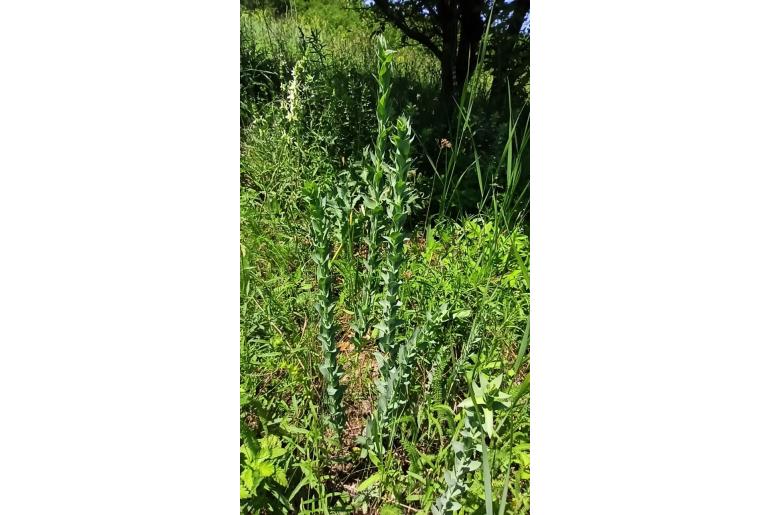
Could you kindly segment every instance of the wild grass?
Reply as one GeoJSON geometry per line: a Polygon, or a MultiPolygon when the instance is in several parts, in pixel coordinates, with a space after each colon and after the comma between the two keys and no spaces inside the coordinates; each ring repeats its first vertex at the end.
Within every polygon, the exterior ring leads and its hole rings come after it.
{"type": "Polygon", "coordinates": [[[503,112],[488,112],[483,87],[467,99],[454,133],[437,127],[431,102],[438,89],[436,66],[418,49],[403,46],[387,29],[379,44],[363,21],[337,13],[335,17],[295,12],[280,18],[263,10],[242,15],[241,258],[241,500],[242,513],[479,513],[520,514],[529,512],[529,241],[526,234],[528,130],[526,111],[502,101],[503,112]],[[440,145],[440,135],[452,146],[440,145]]]}

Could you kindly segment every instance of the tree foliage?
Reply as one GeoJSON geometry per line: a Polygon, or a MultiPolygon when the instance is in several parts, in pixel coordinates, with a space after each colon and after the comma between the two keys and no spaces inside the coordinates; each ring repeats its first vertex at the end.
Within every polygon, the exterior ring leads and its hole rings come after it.
{"type": "Polygon", "coordinates": [[[441,63],[442,93],[446,99],[457,98],[468,78],[472,75],[479,63],[481,41],[487,27],[489,27],[489,64],[495,77],[493,87],[496,93],[503,93],[506,82],[520,85],[523,79],[528,81],[529,53],[528,16],[530,9],[530,0],[373,0],[367,9],[377,17],[396,26],[405,37],[422,45],[435,55],[441,63]]]}

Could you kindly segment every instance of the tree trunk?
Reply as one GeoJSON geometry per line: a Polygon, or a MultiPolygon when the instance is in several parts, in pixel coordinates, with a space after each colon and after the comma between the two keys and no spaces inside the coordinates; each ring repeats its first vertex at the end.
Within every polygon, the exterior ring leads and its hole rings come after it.
{"type": "Polygon", "coordinates": [[[482,19],[483,0],[465,0],[459,2],[459,20],[461,33],[456,62],[456,71],[457,93],[461,94],[465,84],[475,71],[477,65],[479,46],[484,30],[484,23],[482,19]]]}
{"type": "Polygon", "coordinates": [[[523,23],[530,8],[530,0],[516,0],[511,9],[513,9],[503,36],[496,46],[495,53],[494,77],[492,87],[492,94],[507,96],[507,91],[506,80],[508,79],[510,64],[508,60],[512,59],[512,54],[521,30],[523,23]]]}
{"type": "Polygon", "coordinates": [[[442,110],[450,121],[454,112],[456,92],[455,81],[456,47],[457,49],[457,11],[456,0],[440,0],[438,4],[438,17],[441,29],[442,42],[440,59],[441,63],[441,97],[442,110]]]}

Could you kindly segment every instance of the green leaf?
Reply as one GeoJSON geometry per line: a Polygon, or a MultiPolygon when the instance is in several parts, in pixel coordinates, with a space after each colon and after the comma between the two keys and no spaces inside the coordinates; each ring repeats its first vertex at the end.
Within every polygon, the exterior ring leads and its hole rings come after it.
{"type": "Polygon", "coordinates": [[[269,462],[263,461],[255,463],[254,470],[257,474],[256,479],[260,480],[264,478],[268,478],[272,476],[275,472],[275,468],[273,464],[269,462]]]}
{"type": "Polygon", "coordinates": [[[473,395],[473,399],[476,404],[486,404],[485,399],[485,391],[480,385],[472,384],[473,395]]]}
{"type": "Polygon", "coordinates": [[[424,484],[426,484],[426,480],[423,476],[413,472],[409,471],[407,471],[407,475],[419,481],[424,484]]]}
{"type": "Polygon", "coordinates": [[[524,380],[513,394],[510,401],[511,404],[515,404],[520,398],[529,392],[530,382],[530,374],[528,373],[524,380]]]}
{"type": "Polygon", "coordinates": [[[494,429],[493,414],[492,410],[487,408],[483,408],[484,420],[482,427],[489,437],[493,437],[494,433],[494,429]]]}
{"type": "Polygon", "coordinates": [[[245,444],[241,446],[241,451],[244,455],[247,463],[250,463],[257,459],[257,453],[251,445],[245,444]]]}
{"type": "Polygon", "coordinates": [[[403,513],[401,508],[391,504],[384,504],[380,509],[380,515],[402,515],[403,513]]]}
{"type": "Polygon", "coordinates": [[[482,473],[483,477],[484,487],[485,507],[486,515],[493,515],[492,483],[491,473],[490,469],[488,448],[485,441],[482,439],[482,459],[483,469],[482,473]]]}
{"type": "Polygon", "coordinates": [[[465,309],[454,313],[454,315],[453,315],[455,319],[462,319],[467,318],[471,316],[472,312],[470,309],[465,309]]]}
{"type": "Polygon", "coordinates": [[[381,463],[378,457],[373,452],[369,452],[368,455],[369,458],[375,466],[379,468],[381,467],[381,463]]]}
{"type": "Polygon", "coordinates": [[[243,498],[243,493],[245,490],[248,494],[253,490],[255,485],[255,481],[252,469],[248,468],[241,473],[241,489],[242,493],[241,498],[243,498]]]}
{"type": "Polygon", "coordinates": [[[286,424],[284,428],[287,432],[297,434],[307,434],[310,432],[306,429],[301,428],[291,425],[286,424]]]}
{"type": "Polygon", "coordinates": [[[259,440],[260,448],[257,458],[262,459],[268,459],[280,457],[285,454],[286,450],[281,447],[281,442],[278,436],[274,435],[267,435],[267,436],[259,440]]]}
{"type": "Polygon", "coordinates": [[[529,342],[530,324],[530,320],[528,316],[526,328],[521,340],[519,348],[517,353],[517,357],[513,367],[513,372],[514,376],[517,374],[523,362],[528,348],[529,342]]]}
{"type": "Polygon", "coordinates": [[[357,492],[361,492],[379,483],[381,479],[379,471],[375,473],[365,480],[360,483],[357,488],[357,492]]]}
{"type": "Polygon", "coordinates": [[[458,406],[461,408],[472,408],[474,405],[473,401],[469,398],[465,398],[458,406]]]}
{"type": "Polygon", "coordinates": [[[498,515],[505,515],[505,509],[507,502],[508,491],[510,483],[510,479],[511,463],[506,467],[506,472],[502,494],[500,503],[499,508],[498,515]]]}
{"type": "Polygon", "coordinates": [[[285,471],[281,469],[275,469],[275,474],[274,474],[276,482],[280,485],[284,487],[288,487],[288,482],[286,476],[285,471]]]}
{"type": "Polygon", "coordinates": [[[495,377],[489,384],[489,388],[486,390],[490,391],[499,390],[499,387],[500,389],[502,382],[503,376],[502,374],[495,377]]]}
{"type": "Polygon", "coordinates": [[[304,461],[299,464],[300,468],[308,482],[313,488],[317,487],[320,483],[318,478],[312,469],[309,461],[304,461]]]}

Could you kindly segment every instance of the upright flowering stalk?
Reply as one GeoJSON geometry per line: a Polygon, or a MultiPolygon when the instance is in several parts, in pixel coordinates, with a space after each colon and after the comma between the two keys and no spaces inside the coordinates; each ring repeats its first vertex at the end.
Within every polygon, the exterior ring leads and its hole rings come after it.
{"type": "Polygon", "coordinates": [[[376,409],[369,421],[363,435],[359,440],[366,450],[381,456],[384,450],[384,439],[388,436],[391,424],[407,407],[410,399],[410,393],[413,387],[413,374],[419,353],[426,347],[434,345],[439,327],[447,320],[448,312],[448,307],[445,302],[437,310],[428,313],[425,324],[413,332],[410,338],[404,341],[398,348],[394,359],[387,359],[380,353],[375,354],[380,373],[380,377],[377,382],[378,396],[376,409]]]}
{"type": "Polygon", "coordinates": [[[301,105],[300,93],[301,87],[301,76],[304,70],[305,56],[303,55],[295,64],[292,70],[292,77],[286,89],[286,99],[282,102],[286,111],[286,118],[289,122],[293,122],[298,119],[300,113],[301,105]]]}
{"type": "Polygon", "coordinates": [[[407,359],[416,356],[406,348],[414,349],[419,336],[419,331],[415,331],[409,341],[403,344],[400,353],[396,343],[396,331],[401,324],[398,311],[401,304],[399,297],[400,283],[400,268],[403,261],[403,224],[405,217],[405,204],[406,176],[411,163],[410,159],[411,129],[407,118],[400,116],[397,122],[394,134],[391,141],[393,146],[393,166],[387,166],[388,195],[385,200],[387,217],[389,226],[384,238],[387,245],[387,257],[382,266],[381,275],[383,282],[383,298],[379,301],[382,308],[382,320],[377,324],[379,353],[375,355],[380,373],[380,378],[377,385],[378,391],[377,408],[365,434],[369,437],[369,443],[380,454],[382,450],[382,438],[386,434],[396,408],[406,402],[406,398],[401,391],[404,385],[404,374],[409,374],[407,359]]]}
{"type": "Polygon", "coordinates": [[[403,260],[404,229],[405,211],[406,177],[411,164],[410,156],[412,135],[410,123],[406,117],[401,116],[397,121],[392,141],[393,147],[393,167],[387,167],[387,175],[389,195],[385,200],[387,218],[389,223],[388,232],[383,236],[388,248],[387,257],[382,266],[381,275],[383,282],[383,299],[379,301],[383,309],[381,322],[376,326],[378,330],[378,342],[380,350],[394,364],[398,350],[395,339],[397,329],[401,322],[398,311],[401,304],[399,296],[400,284],[400,270],[403,260]]]}
{"type": "Polygon", "coordinates": [[[331,235],[334,227],[327,213],[328,197],[321,195],[316,185],[311,183],[305,186],[310,205],[312,250],[311,257],[316,266],[316,276],[318,283],[318,297],[315,306],[319,316],[319,330],[318,337],[323,353],[323,362],[319,368],[325,382],[326,402],[328,408],[330,425],[339,433],[344,427],[344,411],[342,407],[343,386],[341,385],[342,369],[337,360],[338,351],[335,340],[337,328],[334,319],[334,304],[332,294],[331,255],[331,235]]]}
{"type": "Polygon", "coordinates": [[[462,507],[461,500],[471,483],[469,475],[483,464],[475,458],[482,452],[482,443],[485,437],[492,439],[496,434],[494,427],[494,413],[509,409],[511,405],[511,396],[501,390],[503,375],[498,376],[490,381],[485,374],[481,372],[479,383],[472,383],[471,395],[458,405],[462,410],[459,415],[462,425],[458,436],[451,441],[451,446],[454,457],[452,468],[444,471],[445,488],[431,507],[431,515],[443,515],[457,511],[462,507]]]}
{"type": "Polygon", "coordinates": [[[363,203],[366,216],[369,221],[368,232],[364,238],[367,248],[367,258],[365,264],[365,275],[360,306],[356,307],[355,320],[351,323],[354,343],[359,347],[363,342],[363,338],[368,329],[374,296],[379,284],[380,256],[379,252],[380,240],[383,230],[383,203],[385,164],[385,158],[390,134],[391,102],[390,98],[393,69],[393,51],[388,49],[384,38],[380,35],[377,48],[378,58],[378,97],[376,111],[378,130],[374,150],[370,152],[371,166],[365,167],[362,173],[363,182],[366,188],[366,196],[363,203]]]}

